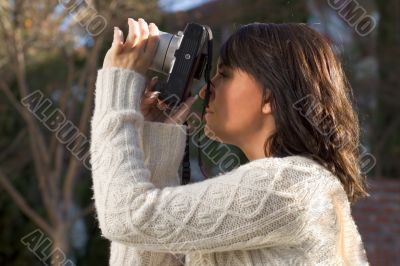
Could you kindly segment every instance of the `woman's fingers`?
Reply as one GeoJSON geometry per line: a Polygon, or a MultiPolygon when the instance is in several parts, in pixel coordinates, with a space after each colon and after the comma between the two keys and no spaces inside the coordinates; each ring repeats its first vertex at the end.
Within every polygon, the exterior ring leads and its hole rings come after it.
{"type": "Polygon", "coordinates": [[[154,93],[158,95],[161,92],[155,91],[155,86],[158,80],[158,76],[154,76],[149,82],[147,79],[145,89],[143,96],[144,97],[149,97],[154,93]]]}
{"type": "Polygon", "coordinates": [[[149,30],[147,22],[144,19],[140,18],[138,20],[140,31],[140,36],[139,41],[137,45],[137,48],[140,50],[138,51],[144,52],[146,48],[147,42],[149,35],[149,30]]]}
{"type": "Polygon", "coordinates": [[[158,101],[158,96],[156,93],[152,92],[147,92],[142,99],[141,102],[140,106],[142,114],[144,115],[145,119],[151,121],[151,120],[154,115],[155,111],[158,111],[157,105],[158,101]]]}
{"type": "Polygon", "coordinates": [[[112,45],[117,53],[120,52],[123,47],[123,41],[124,43],[123,37],[123,33],[118,27],[114,27],[114,34],[113,41],[112,45]]]}
{"type": "Polygon", "coordinates": [[[142,100],[141,106],[143,114],[145,115],[145,119],[149,121],[158,121],[166,123],[183,124],[186,120],[189,114],[190,114],[191,108],[193,104],[198,98],[198,96],[190,97],[183,103],[179,107],[172,109],[170,109],[169,105],[162,100],[161,101],[158,97],[159,92],[152,92],[148,91],[146,96],[142,100]]]}
{"type": "Polygon", "coordinates": [[[131,18],[128,18],[128,24],[129,28],[128,35],[126,39],[125,44],[126,48],[134,48],[137,43],[140,37],[139,26],[138,22],[131,18]]]}
{"type": "Polygon", "coordinates": [[[156,104],[157,103],[157,99],[158,95],[157,93],[150,93],[145,97],[143,98],[142,102],[144,105],[151,106],[156,104]]]}
{"type": "Polygon", "coordinates": [[[122,30],[119,29],[119,27],[114,27],[114,40],[119,44],[123,44],[124,39],[122,38],[124,38],[122,30]]]}
{"type": "Polygon", "coordinates": [[[145,93],[149,91],[154,91],[154,89],[155,85],[158,80],[158,76],[154,76],[149,80],[150,79],[146,79],[145,91],[143,92],[145,93]]]}
{"type": "Polygon", "coordinates": [[[144,75],[152,63],[159,43],[159,31],[157,26],[153,23],[148,24],[144,19],[140,18],[137,21],[131,18],[128,18],[128,24],[129,28],[126,40],[124,40],[123,32],[116,26],[114,30],[114,38],[112,48],[107,59],[103,65],[110,66],[117,66],[134,70],[144,75]],[[115,56],[120,54],[120,56],[115,56]]]}
{"type": "Polygon", "coordinates": [[[152,78],[149,85],[149,91],[154,91],[156,85],[158,81],[158,76],[156,76],[152,77],[152,78]]]}
{"type": "Polygon", "coordinates": [[[164,102],[164,101],[157,98],[158,102],[157,104],[157,108],[162,111],[164,111],[169,108],[168,104],[164,102]]]}
{"type": "Polygon", "coordinates": [[[146,50],[145,51],[145,55],[149,60],[153,58],[157,50],[159,42],[159,30],[157,26],[153,23],[150,23],[148,29],[149,27],[149,34],[147,42],[146,50]]]}

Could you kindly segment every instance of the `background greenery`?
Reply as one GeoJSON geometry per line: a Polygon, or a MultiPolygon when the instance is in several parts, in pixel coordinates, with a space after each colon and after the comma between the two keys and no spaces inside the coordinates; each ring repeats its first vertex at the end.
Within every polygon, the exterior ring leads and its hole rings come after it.
{"type": "MultiPolygon", "coordinates": [[[[60,107],[70,120],[80,127],[81,131],[88,136],[88,123],[93,105],[93,90],[96,73],[112,40],[112,28],[116,24],[127,33],[126,17],[142,18],[156,23],[162,31],[174,33],[183,29],[188,21],[210,25],[214,34],[214,62],[218,54],[218,48],[229,35],[241,25],[253,22],[303,22],[315,26],[330,38],[340,54],[356,95],[356,103],[363,129],[363,144],[376,160],[376,166],[367,174],[373,178],[398,178],[400,174],[400,119],[399,112],[400,36],[400,6],[397,0],[363,1],[362,6],[368,13],[378,18],[379,25],[369,36],[359,37],[350,26],[328,29],[340,20],[330,20],[323,14],[333,14],[326,1],[303,0],[299,1],[267,0],[262,1],[226,0],[212,1],[188,10],[167,12],[166,8],[177,1],[142,1],[138,0],[114,1],[86,1],[86,14],[99,14],[107,20],[107,27],[98,36],[91,36],[85,28],[87,17],[83,14],[61,6],[61,2],[52,0],[12,0],[1,2],[0,7],[0,220],[0,265],[39,265],[43,264],[21,241],[22,237],[46,225],[51,229],[46,235],[56,244],[60,245],[68,257],[77,265],[108,265],[109,243],[101,237],[91,204],[91,173],[69,153],[66,147],[56,141],[54,134],[30,116],[20,105],[19,100],[29,92],[39,90],[55,104],[46,113],[60,107]],[[36,220],[30,211],[34,211],[40,221],[36,220]],[[46,194],[51,200],[46,202],[46,194]],[[43,187],[38,184],[44,180],[43,187]]],[[[197,165],[197,150],[192,144],[191,151],[192,172],[194,180],[202,180],[197,165]]],[[[207,170],[210,175],[218,173],[220,169],[203,155],[207,170]]],[[[235,147],[230,148],[240,156],[242,162],[246,162],[244,155],[235,147]]],[[[193,89],[195,93],[205,81],[194,83],[193,89]]],[[[200,100],[194,106],[195,111],[200,112],[201,104],[200,100]]]]}

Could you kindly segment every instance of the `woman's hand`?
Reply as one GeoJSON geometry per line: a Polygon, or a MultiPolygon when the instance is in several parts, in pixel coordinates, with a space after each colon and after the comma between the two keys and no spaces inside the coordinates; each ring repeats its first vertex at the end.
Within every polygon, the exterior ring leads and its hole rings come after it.
{"type": "Polygon", "coordinates": [[[140,107],[145,121],[182,124],[186,121],[188,115],[189,115],[191,107],[198,97],[190,97],[184,102],[179,106],[174,109],[170,109],[167,104],[158,98],[159,92],[154,90],[155,86],[157,82],[157,77],[153,77],[149,83],[146,87],[145,91],[142,97],[140,107]]]}
{"type": "MultiPolygon", "coordinates": [[[[157,26],[153,23],[147,24],[144,20],[140,18],[136,22],[133,18],[128,18],[129,31],[126,40],[124,41],[123,33],[118,27],[114,27],[114,39],[111,47],[107,52],[103,64],[103,68],[110,67],[114,67],[125,68],[133,70],[144,75],[153,61],[159,41],[159,31],[157,26]]],[[[174,123],[181,124],[186,121],[187,116],[189,115],[191,106],[197,98],[190,97],[178,107],[172,110],[162,101],[158,99],[157,92],[154,91],[154,87],[157,81],[154,78],[147,87],[141,99],[140,108],[145,120],[148,121],[168,123],[174,123]]]]}
{"type": "Polygon", "coordinates": [[[106,54],[103,64],[103,68],[110,67],[118,67],[133,70],[144,75],[152,63],[159,41],[159,31],[157,26],[153,23],[147,24],[144,20],[140,18],[136,22],[133,18],[128,18],[129,31],[126,40],[124,40],[123,32],[118,27],[114,27],[114,37],[112,45],[106,54]]]}

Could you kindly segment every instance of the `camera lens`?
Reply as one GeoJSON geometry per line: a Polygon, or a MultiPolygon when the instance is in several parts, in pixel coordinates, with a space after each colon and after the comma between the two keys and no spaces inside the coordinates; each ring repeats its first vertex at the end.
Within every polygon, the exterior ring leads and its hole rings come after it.
{"type": "Polygon", "coordinates": [[[179,47],[182,41],[183,37],[183,32],[179,31],[178,33],[174,35],[169,33],[160,31],[159,34],[159,43],[154,59],[149,69],[168,75],[172,72],[172,69],[175,62],[175,52],[179,47]]]}

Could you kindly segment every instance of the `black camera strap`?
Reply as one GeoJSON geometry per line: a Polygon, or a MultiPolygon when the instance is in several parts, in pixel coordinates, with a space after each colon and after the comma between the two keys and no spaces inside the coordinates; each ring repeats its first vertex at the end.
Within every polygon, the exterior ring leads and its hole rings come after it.
{"type": "MultiPolygon", "coordinates": [[[[201,117],[201,121],[204,121],[205,110],[208,106],[210,95],[210,87],[212,84],[210,76],[211,69],[212,65],[213,51],[213,37],[211,29],[209,26],[204,25],[207,35],[207,60],[204,73],[204,78],[207,84],[206,90],[206,94],[201,117]]],[[[189,143],[190,136],[188,125],[187,121],[183,122],[187,127],[187,134],[185,151],[183,160],[182,177],[182,185],[186,185],[186,184],[190,183],[191,172],[190,169],[189,143]]],[[[198,157],[199,167],[201,172],[205,179],[209,178],[203,169],[203,165],[201,157],[200,133],[198,135],[197,141],[198,145],[198,157]]]]}

